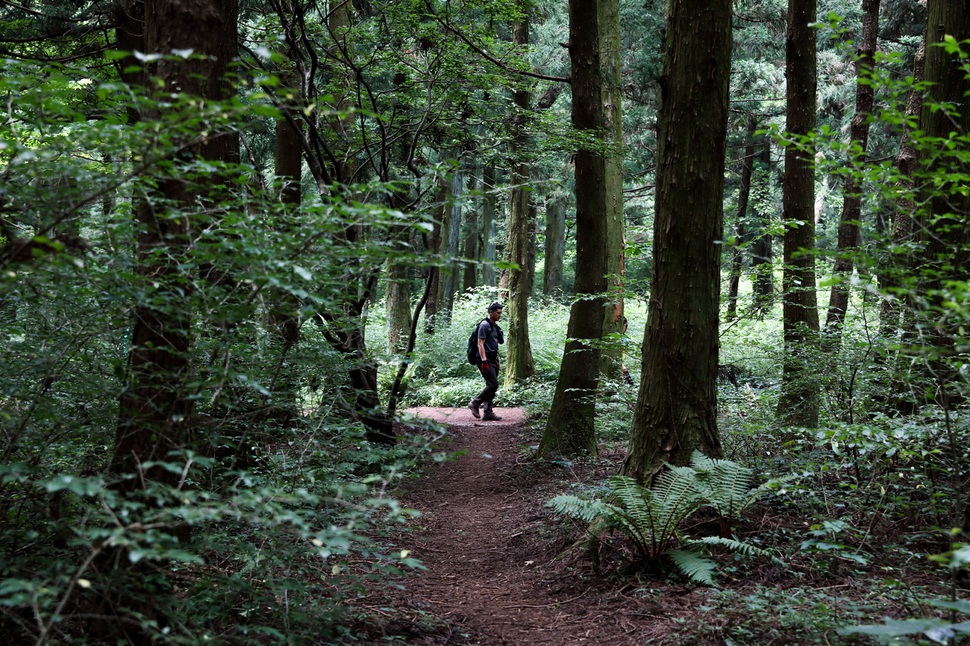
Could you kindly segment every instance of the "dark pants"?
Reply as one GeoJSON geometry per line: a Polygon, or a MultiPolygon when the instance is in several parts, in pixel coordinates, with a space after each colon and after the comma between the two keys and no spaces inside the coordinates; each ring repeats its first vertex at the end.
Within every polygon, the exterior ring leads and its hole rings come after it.
{"type": "Polygon", "coordinates": [[[483,405],[486,411],[491,410],[494,398],[499,386],[497,377],[499,366],[497,357],[493,357],[489,356],[487,360],[488,366],[488,370],[481,373],[485,381],[486,386],[475,399],[480,405],[483,405]]]}

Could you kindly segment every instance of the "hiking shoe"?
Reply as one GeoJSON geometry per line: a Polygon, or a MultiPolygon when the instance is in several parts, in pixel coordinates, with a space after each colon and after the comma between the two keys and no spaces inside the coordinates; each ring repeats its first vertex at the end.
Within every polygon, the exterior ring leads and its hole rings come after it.
{"type": "Polygon", "coordinates": [[[479,409],[480,405],[477,400],[473,399],[469,403],[467,407],[475,418],[480,418],[480,413],[479,409]]]}
{"type": "Polygon", "coordinates": [[[501,421],[502,417],[496,415],[490,411],[489,411],[484,414],[482,419],[486,421],[501,421]]]}

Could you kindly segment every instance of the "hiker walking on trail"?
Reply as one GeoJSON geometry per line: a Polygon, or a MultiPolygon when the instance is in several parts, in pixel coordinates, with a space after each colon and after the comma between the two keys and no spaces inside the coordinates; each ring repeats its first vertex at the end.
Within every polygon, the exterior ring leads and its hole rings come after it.
{"type": "Polygon", "coordinates": [[[468,406],[474,417],[489,421],[497,421],[502,419],[493,412],[492,404],[498,388],[498,372],[499,368],[498,353],[498,344],[504,344],[504,333],[497,323],[501,316],[503,308],[499,302],[494,302],[488,306],[488,317],[477,326],[478,350],[477,364],[486,384],[484,389],[475,397],[471,400],[468,406]]]}

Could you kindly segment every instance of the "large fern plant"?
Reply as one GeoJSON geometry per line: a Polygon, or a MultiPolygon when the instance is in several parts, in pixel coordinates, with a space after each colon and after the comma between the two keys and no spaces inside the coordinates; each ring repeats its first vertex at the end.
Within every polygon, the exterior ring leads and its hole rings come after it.
{"type": "Polygon", "coordinates": [[[666,558],[692,581],[713,586],[716,564],[707,556],[707,546],[716,544],[743,554],[764,554],[764,551],[725,535],[724,528],[730,526],[730,520],[739,516],[742,510],[767,489],[751,489],[752,471],[735,462],[711,459],[695,451],[690,466],[669,468],[658,476],[651,488],[642,487],[634,479],[619,475],[609,478],[606,496],[590,499],[568,494],[555,497],[546,504],[558,513],[581,522],[597,537],[610,529],[617,529],[629,537],[635,547],[637,560],[648,566],[659,567],[666,558]],[[722,535],[686,541],[679,532],[683,521],[702,507],[712,507],[722,520],[722,535]]]}

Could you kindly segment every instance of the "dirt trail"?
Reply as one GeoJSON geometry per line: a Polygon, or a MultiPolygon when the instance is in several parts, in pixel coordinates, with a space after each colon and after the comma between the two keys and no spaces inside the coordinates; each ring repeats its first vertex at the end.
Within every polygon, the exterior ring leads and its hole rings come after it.
{"type": "MultiPolygon", "coordinates": [[[[382,590],[380,602],[396,608],[406,619],[395,621],[385,629],[410,644],[488,644],[492,645],[555,644],[634,644],[655,643],[674,628],[658,605],[628,596],[609,582],[590,575],[588,563],[568,547],[561,530],[544,507],[545,500],[562,490],[563,471],[551,474],[548,465],[540,470],[522,447],[523,415],[519,409],[495,409],[504,419],[498,423],[475,420],[467,409],[425,408],[410,411],[448,425],[454,440],[448,451],[464,451],[458,459],[435,466],[401,498],[402,504],[422,512],[411,531],[395,539],[394,548],[408,549],[429,568],[426,572],[402,579],[403,590],[382,590]]],[[[366,605],[374,609],[375,597],[369,595],[366,605]]]]}

